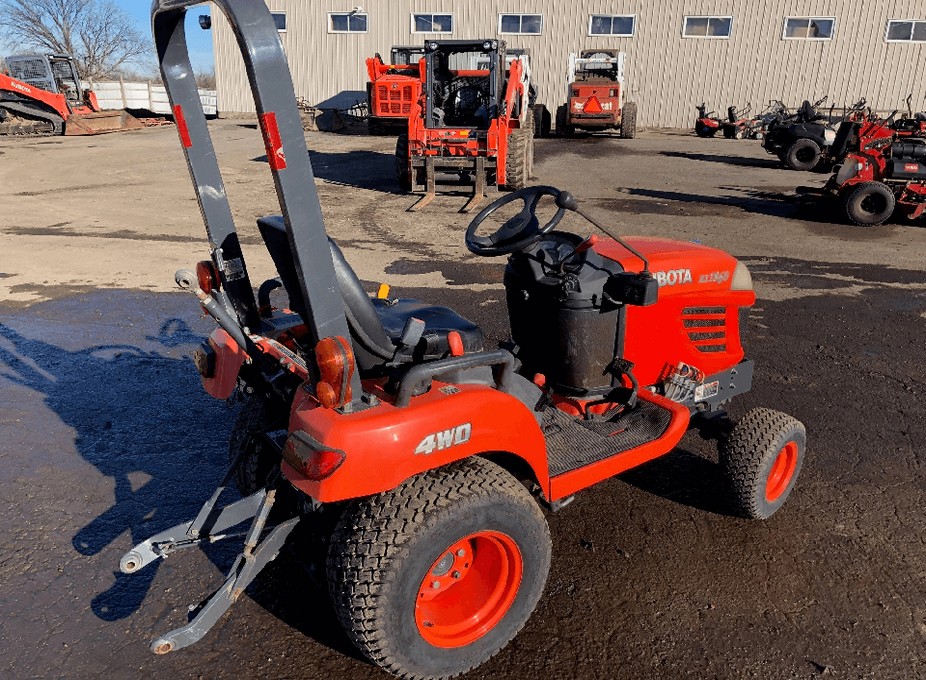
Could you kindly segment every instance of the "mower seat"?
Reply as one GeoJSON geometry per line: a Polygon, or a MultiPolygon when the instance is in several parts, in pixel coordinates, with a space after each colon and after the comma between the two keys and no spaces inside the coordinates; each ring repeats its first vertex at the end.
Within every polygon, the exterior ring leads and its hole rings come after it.
{"type": "MultiPolygon", "coordinates": [[[[356,359],[362,374],[368,374],[384,368],[387,364],[428,361],[446,357],[449,353],[448,333],[455,331],[460,334],[465,352],[470,352],[483,350],[483,337],[479,328],[449,308],[427,305],[419,301],[406,299],[390,300],[371,299],[336,243],[329,237],[329,244],[337,282],[342,299],[356,359]],[[417,343],[412,346],[404,346],[401,341],[407,324],[413,318],[424,322],[424,329],[417,343]]],[[[302,295],[283,218],[279,215],[258,219],[258,227],[273,260],[289,298],[290,307],[303,318],[307,318],[307,308],[302,295]]]]}

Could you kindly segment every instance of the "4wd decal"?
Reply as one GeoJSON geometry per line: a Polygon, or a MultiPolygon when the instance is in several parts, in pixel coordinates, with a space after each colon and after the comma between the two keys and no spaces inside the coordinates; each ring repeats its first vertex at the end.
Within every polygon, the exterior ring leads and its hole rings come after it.
{"type": "Polygon", "coordinates": [[[653,273],[658,283],[659,287],[668,286],[673,286],[679,284],[683,284],[692,283],[693,279],[690,269],[674,269],[676,270],[659,271],[653,273]]]}
{"type": "Polygon", "coordinates": [[[464,424],[428,435],[419,443],[414,452],[416,454],[428,455],[437,450],[443,450],[456,445],[462,444],[470,440],[472,429],[471,423],[464,423],[464,424]]]}

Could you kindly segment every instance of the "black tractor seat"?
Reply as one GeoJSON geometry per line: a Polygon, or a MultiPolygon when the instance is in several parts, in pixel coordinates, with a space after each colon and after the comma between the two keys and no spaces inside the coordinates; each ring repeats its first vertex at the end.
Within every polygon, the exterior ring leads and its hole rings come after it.
{"type": "MultiPolygon", "coordinates": [[[[440,359],[450,354],[448,334],[453,331],[459,332],[465,352],[481,351],[483,347],[483,334],[477,326],[447,307],[429,305],[413,299],[372,299],[367,293],[337,244],[328,237],[337,282],[343,301],[356,359],[362,375],[379,372],[391,365],[440,359]],[[401,341],[413,318],[425,323],[420,336],[413,345],[407,346],[401,341]]],[[[284,288],[288,294],[290,308],[306,320],[306,307],[299,284],[291,248],[282,216],[268,216],[258,220],[258,227],[273,260],[284,288]]]]}

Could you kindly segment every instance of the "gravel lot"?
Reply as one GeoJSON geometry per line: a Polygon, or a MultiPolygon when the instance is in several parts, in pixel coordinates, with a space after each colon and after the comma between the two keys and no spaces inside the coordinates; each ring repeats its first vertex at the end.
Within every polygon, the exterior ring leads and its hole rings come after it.
{"type": "MultiPolygon", "coordinates": [[[[926,678],[926,541],[922,527],[926,490],[926,366],[923,361],[926,315],[926,228],[902,222],[865,230],[842,223],[831,206],[801,204],[792,191],[797,184],[823,184],[826,176],[785,171],[755,143],[648,131],[635,140],[591,138],[537,140],[536,182],[572,189],[591,212],[622,233],[668,236],[723,247],[749,264],[760,299],[749,315],[747,354],[757,361],[756,387],[735,406],[736,413],[761,404],[792,413],[806,424],[810,448],[802,477],[786,508],[765,524],[728,517],[712,448],[690,434],[673,454],[584,492],[569,507],[549,517],[554,540],[554,567],[539,608],[515,642],[469,678],[815,678],[926,678]]],[[[174,677],[386,678],[358,657],[340,631],[324,595],[291,558],[274,562],[210,635],[192,649],[161,658],[148,654],[149,639],[184,622],[183,609],[217,587],[234,554],[220,546],[179,556],[130,579],[116,574],[119,556],[134,543],[193,514],[220,476],[235,410],[204,395],[188,354],[211,327],[191,297],[174,292],[173,271],[207,256],[204,231],[174,129],[163,128],[98,138],[0,139],[0,177],[5,195],[0,226],[0,529],[0,677],[138,677],[161,673],[174,677]]],[[[503,261],[474,258],[463,247],[465,195],[441,195],[420,214],[404,212],[415,200],[394,190],[391,138],[308,133],[328,228],[365,282],[390,282],[394,293],[450,304],[501,340],[507,335],[501,280],[503,261]]],[[[257,235],[254,218],[278,211],[260,137],[245,121],[211,123],[254,280],[274,274],[257,235]]]]}

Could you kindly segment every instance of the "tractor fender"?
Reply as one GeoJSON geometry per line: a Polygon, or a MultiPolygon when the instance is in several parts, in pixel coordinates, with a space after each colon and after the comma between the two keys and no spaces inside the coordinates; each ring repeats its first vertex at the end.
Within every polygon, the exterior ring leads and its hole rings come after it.
{"type": "Polygon", "coordinates": [[[452,384],[435,381],[428,392],[412,398],[408,407],[396,408],[383,393],[377,406],[349,414],[321,407],[307,390],[300,389],[292,407],[289,432],[307,434],[303,441],[315,442],[322,450],[340,453],[344,461],[325,479],[309,479],[290,446],[284,450],[283,473],[295,487],[319,502],[337,502],[392,490],[411,477],[472,456],[511,455],[527,464],[540,488],[549,488],[549,475],[544,434],[534,412],[516,397],[484,384],[452,384]]]}

